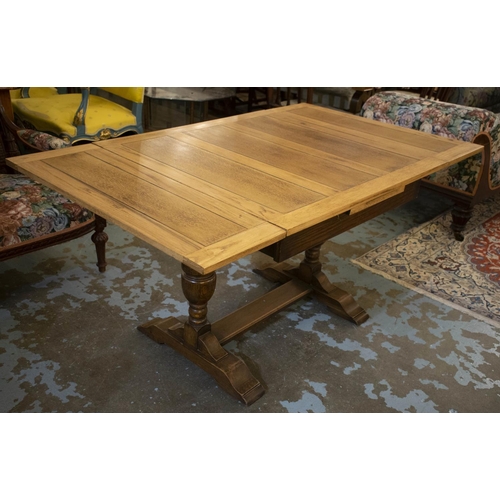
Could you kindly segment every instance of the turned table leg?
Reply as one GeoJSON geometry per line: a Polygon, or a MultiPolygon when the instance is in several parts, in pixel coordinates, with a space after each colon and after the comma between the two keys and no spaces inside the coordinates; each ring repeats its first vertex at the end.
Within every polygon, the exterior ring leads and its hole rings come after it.
{"type": "Polygon", "coordinates": [[[322,271],[322,267],[319,257],[322,244],[321,244],[306,250],[304,258],[298,267],[293,268],[286,263],[280,264],[261,270],[255,270],[255,272],[272,281],[279,282],[283,284],[294,278],[310,286],[310,293],[316,298],[326,305],[334,312],[338,315],[353,322],[358,325],[366,321],[369,317],[367,313],[361,308],[350,294],[331,283],[322,271]]]}
{"type": "Polygon", "coordinates": [[[188,318],[182,321],[172,317],[154,319],[138,327],[139,330],[160,344],[167,344],[211,375],[224,390],[249,406],[264,394],[264,387],[252,374],[247,366],[242,360],[226,350],[223,346],[262,320],[307,295],[312,294],[337,314],[358,324],[363,323],[369,316],[355,301],[351,295],[330,283],[322,271],[319,259],[321,244],[306,251],[304,259],[297,268],[282,264],[255,272],[273,281],[280,282],[281,286],[269,292],[212,324],[208,321],[208,303],[214,293],[216,286],[216,272],[204,274],[197,272],[183,264],[181,279],[183,292],[189,303],[188,318]]]}
{"type": "Polygon", "coordinates": [[[142,325],[138,329],[160,344],[167,344],[214,377],[220,386],[229,393],[246,404],[252,404],[264,394],[264,390],[261,384],[251,373],[247,366],[242,360],[223,348],[216,335],[212,332],[212,328],[207,316],[208,310],[207,305],[215,290],[216,284],[216,276],[215,272],[203,275],[183,264],[181,278],[183,292],[189,304],[188,317],[183,323],[172,317],[164,319],[156,318],[142,325]]]}
{"type": "Polygon", "coordinates": [[[214,272],[204,275],[200,274],[183,264],[182,267],[182,290],[189,303],[188,319],[184,326],[184,339],[187,344],[193,348],[197,348],[199,336],[204,333],[209,332],[211,326],[207,318],[208,309],[207,305],[215,290],[216,284],[216,273],[214,272]]]}

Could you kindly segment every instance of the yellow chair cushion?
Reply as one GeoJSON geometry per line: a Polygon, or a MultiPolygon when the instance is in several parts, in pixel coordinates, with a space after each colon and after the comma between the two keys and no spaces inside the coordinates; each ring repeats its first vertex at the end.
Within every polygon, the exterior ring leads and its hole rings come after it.
{"type": "MultiPolygon", "coordinates": [[[[14,113],[22,119],[31,123],[37,130],[54,133],[59,136],[63,134],[73,137],[77,134],[77,129],[72,123],[81,101],[81,94],[59,94],[47,98],[13,99],[12,104],[14,113]]],[[[104,128],[108,128],[112,130],[119,130],[128,126],[137,126],[137,120],[131,110],[99,96],[90,95],[85,121],[85,135],[94,135],[104,128]]]]}
{"type": "Polygon", "coordinates": [[[142,103],[144,98],[144,87],[99,87],[100,89],[118,96],[130,101],[138,103],[142,103]]]}

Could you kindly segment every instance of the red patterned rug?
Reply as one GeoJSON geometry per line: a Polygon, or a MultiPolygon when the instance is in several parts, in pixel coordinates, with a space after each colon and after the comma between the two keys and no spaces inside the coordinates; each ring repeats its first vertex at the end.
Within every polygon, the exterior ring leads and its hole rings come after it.
{"type": "Polygon", "coordinates": [[[464,233],[464,241],[460,242],[455,240],[450,228],[451,220],[451,212],[447,212],[426,223],[403,234],[358,258],[352,261],[362,267],[465,312],[500,328],[500,199],[490,199],[476,207],[464,233]]]}
{"type": "Polygon", "coordinates": [[[483,273],[492,281],[500,286],[500,212],[481,225],[482,233],[469,239],[470,243],[466,246],[466,251],[470,261],[477,270],[483,273]]]}

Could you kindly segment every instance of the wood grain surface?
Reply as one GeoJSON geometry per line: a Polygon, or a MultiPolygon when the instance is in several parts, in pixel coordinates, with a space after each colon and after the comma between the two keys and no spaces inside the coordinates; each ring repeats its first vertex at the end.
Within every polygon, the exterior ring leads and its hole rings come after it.
{"type": "Polygon", "coordinates": [[[160,249],[200,273],[208,273],[239,258],[342,213],[355,213],[402,192],[408,184],[482,151],[482,146],[423,133],[308,104],[299,104],[175,128],[9,159],[9,165],[59,191],[160,249]]]}

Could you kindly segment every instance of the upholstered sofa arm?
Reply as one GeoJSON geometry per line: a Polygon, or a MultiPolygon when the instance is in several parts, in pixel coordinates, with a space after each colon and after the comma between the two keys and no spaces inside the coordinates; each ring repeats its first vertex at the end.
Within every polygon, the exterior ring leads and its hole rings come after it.
{"type": "MultiPolygon", "coordinates": [[[[449,138],[472,142],[479,133],[487,133],[491,139],[490,182],[492,188],[500,187],[500,117],[487,110],[430,100],[398,92],[380,92],[367,100],[360,113],[363,117],[449,138]]],[[[477,155],[471,158],[458,163],[432,175],[428,180],[432,182],[472,194],[476,191],[478,180],[478,175],[481,169],[482,155],[477,155]]]]}

